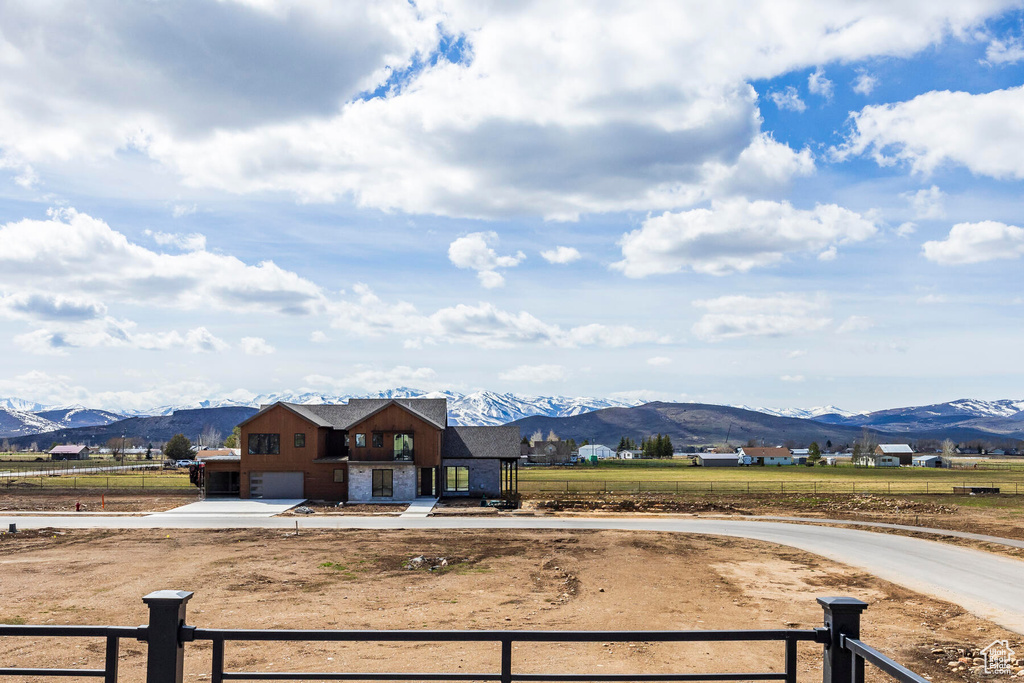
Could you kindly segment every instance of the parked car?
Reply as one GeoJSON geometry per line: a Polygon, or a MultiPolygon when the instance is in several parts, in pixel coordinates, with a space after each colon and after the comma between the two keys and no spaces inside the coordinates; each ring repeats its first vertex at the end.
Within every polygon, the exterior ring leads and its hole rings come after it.
{"type": "Polygon", "coordinates": [[[194,460],[184,459],[186,460],[180,460],[176,461],[176,467],[189,467],[194,464],[196,464],[194,460]]]}

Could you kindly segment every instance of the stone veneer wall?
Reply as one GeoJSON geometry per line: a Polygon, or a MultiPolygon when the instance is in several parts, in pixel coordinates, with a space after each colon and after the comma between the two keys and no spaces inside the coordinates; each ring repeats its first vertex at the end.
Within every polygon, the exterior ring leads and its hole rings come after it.
{"type": "Polygon", "coordinates": [[[483,496],[495,498],[501,496],[500,487],[500,461],[496,459],[447,459],[442,460],[441,479],[442,484],[446,484],[446,473],[443,467],[452,466],[463,466],[469,468],[469,492],[451,492],[445,491],[445,495],[477,497],[483,496]]]}
{"type": "Polygon", "coordinates": [[[368,502],[411,501],[417,497],[417,467],[411,463],[382,462],[371,464],[361,464],[350,463],[348,470],[348,502],[368,502]],[[393,473],[393,497],[372,497],[372,473],[373,469],[391,469],[393,473]]]}

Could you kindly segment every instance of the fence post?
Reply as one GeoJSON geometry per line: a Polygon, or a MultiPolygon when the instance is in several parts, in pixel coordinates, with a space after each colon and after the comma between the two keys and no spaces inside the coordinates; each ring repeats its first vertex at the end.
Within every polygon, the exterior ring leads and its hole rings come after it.
{"type": "Polygon", "coordinates": [[[149,606],[150,616],[147,637],[148,646],[146,683],[183,683],[183,641],[180,636],[181,626],[185,624],[186,604],[194,593],[188,591],[160,590],[145,596],[142,600],[149,606]]]}
{"type": "Polygon", "coordinates": [[[821,597],[816,600],[822,606],[824,613],[824,626],[829,629],[830,641],[825,645],[823,659],[823,683],[862,683],[864,679],[864,661],[840,645],[843,637],[860,639],[860,615],[869,605],[858,599],[846,597],[821,597]]]}

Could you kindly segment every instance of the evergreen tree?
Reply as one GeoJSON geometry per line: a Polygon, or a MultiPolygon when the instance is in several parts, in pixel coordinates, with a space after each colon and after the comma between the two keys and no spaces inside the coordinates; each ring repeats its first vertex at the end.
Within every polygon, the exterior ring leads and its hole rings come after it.
{"type": "Polygon", "coordinates": [[[175,460],[190,460],[194,458],[195,453],[193,450],[191,441],[182,434],[175,434],[167,443],[164,448],[164,454],[168,459],[175,460]]]}
{"type": "Polygon", "coordinates": [[[809,447],[808,462],[811,463],[815,463],[821,459],[821,452],[820,447],[817,442],[812,442],[809,447]]]}
{"type": "Polygon", "coordinates": [[[665,436],[663,448],[663,453],[662,457],[669,458],[673,457],[674,448],[669,435],[666,434],[665,436]]]}

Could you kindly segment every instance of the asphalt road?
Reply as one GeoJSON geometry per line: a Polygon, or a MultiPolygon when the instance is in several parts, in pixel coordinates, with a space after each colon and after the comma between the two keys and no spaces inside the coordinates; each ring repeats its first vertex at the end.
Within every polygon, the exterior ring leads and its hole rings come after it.
{"type": "Polygon", "coordinates": [[[797,548],[862,569],[888,581],[959,605],[970,612],[1024,635],[1024,562],[999,555],[918,538],[843,528],[759,521],[666,518],[655,519],[552,517],[432,517],[411,519],[391,517],[319,516],[304,518],[258,517],[251,515],[180,515],[131,517],[0,515],[0,530],[15,522],[19,528],[194,529],[256,528],[273,529],[315,528],[322,529],[524,529],[657,531],[751,538],[797,548]]]}

